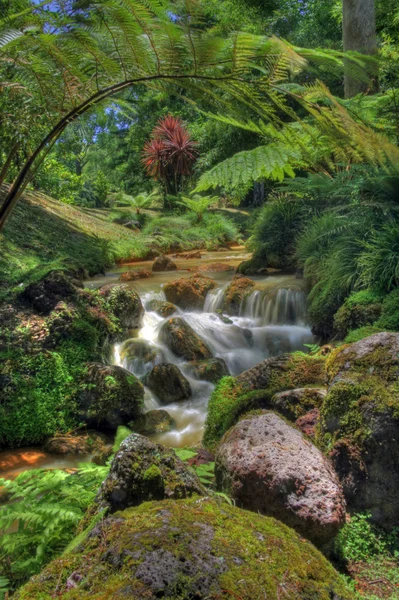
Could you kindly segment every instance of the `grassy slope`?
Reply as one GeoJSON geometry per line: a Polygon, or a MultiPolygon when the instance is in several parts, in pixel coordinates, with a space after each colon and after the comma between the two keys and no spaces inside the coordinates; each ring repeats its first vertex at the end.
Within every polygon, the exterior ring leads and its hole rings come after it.
{"type": "Polygon", "coordinates": [[[122,226],[107,221],[110,212],[80,209],[61,203],[41,194],[28,192],[17,205],[0,238],[0,280],[3,287],[17,284],[23,280],[26,283],[36,278],[50,268],[65,266],[81,266],[88,270],[90,274],[94,274],[112,264],[112,257],[116,259],[129,259],[143,256],[145,249],[139,235],[122,226]]]}

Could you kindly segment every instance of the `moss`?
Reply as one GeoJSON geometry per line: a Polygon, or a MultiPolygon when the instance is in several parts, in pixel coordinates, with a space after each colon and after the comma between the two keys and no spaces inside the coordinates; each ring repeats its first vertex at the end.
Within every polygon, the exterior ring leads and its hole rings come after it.
{"type": "Polygon", "coordinates": [[[244,412],[261,407],[271,407],[272,397],[278,392],[310,385],[325,385],[325,357],[315,357],[301,353],[295,353],[282,360],[278,358],[276,362],[267,361],[252,369],[243,374],[245,378],[247,373],[249,378],[242,382],[241,378],[226,377],[221,380],[215,389],[209,401],[203,443],[207,448],[214,450],[217,444],[225,433],[235,424],[244,412]],[[254,389],[251,379],[251,372],[254,372],[254,381],[257,377],[257,370],[265,371],[267,375],[265,379],[266,383],[264,389],[254,389]]]}
{"type": "Polygon", "coordinates": [[[298,388],[291,395],[289,391],[276,394],[270,402],[277,411],[291,421],[295,421],[299,418],[305,415],[315,408],[320,408],[323,402],[324,397],[320,392],[320,388],[306,387],[308,388],[298,388]]]}
{"type": "Polygon", "coordinates": [[[194,498],[182,501],[151,502],[115,515],[98,524],[84,542],[70,553],[52,562],[40,575],[35,577],[16,594],[17,600],[50,600],[56,591],[66,600],[90,598],[100,599],[129,597],[137,599],[162,597],[166,600],[182,600],[202,596],[212,600],[235,598],[243,600],[266,597],[272,600],[285,596],[302,600],[329,600],[333,596],[342,600],[350,600],[353,596],[341,578],[326,559],[309,543],[300,538],[295,532],[276,520],[244,511],[208,498],[194,498]],[[72,573],[80,574],[75,587],[68,585],[72,573]]]}
{"type": "Polygon", "coordinates": [[[370,326],[380,317],[382,310],[381,295],[369,290],[352,293],[345,301],[335,315],[334,320],[334,327],[342,339],[346,336],[350,330],[357,329],[366,326],[370,326]]]}
{"type": "Polygon", "coordinates": [[[382,312],[381,317],[376,321],[375,326],[386,330],[395,331],[399,331],[399,289],[396,289],[388,295],[383,301],[382,312]]]}
{"type": "Polygon", "coordinates": [[[376,344],[373,349],[367,352],[360,352],[356,349],[352,350],[350,345],[343,346],[334,351],[327,359],[327,374],[329,382],[333,383],[322,406],[320,422],[318,426],[316,438],[319,444],[325,449],[330,449],[337,440],[344,438],[360,449],[370,437],[371,433],[368,428],[363,408],[371,406],[373,416],[389,411],[395,419],[399,417],[399,386],[397,380],[398,365],[389,345],[376,344]]]}
{"type": "Polygon", "coordinates": [[[375,326],[364,326],[353,330],[348,333],[344,340],[345,344],[355,343],[364,339],[376,333],[379,333],[386,330],[375,326]]]}

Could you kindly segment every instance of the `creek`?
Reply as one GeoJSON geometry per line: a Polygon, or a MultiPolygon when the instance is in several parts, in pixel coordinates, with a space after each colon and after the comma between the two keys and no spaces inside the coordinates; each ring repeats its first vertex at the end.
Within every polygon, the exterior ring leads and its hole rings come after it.
{"type": "MultiPolygon", "coordinates": [[[[234,269],[228,271],[203,273],[215,280],[218,287],[207,295],[203,312],[179,310],[173,316],[183,317],[209,347],[215,357],[224,358],[231,375],[235,376],[268,357],[297,350],[304,350],[304,344],[312,343],[313,337],[307,321],[306,308],[306,296],[302,282],[293,275],[274,274],[252,277],[257,285],[241,306],[239,316],[230,317],[232,323],[223,323],[216,311],[221,307],[224,291],[234,276],[234,269]]],[[[142,328],[133,335],[149,344],[156,352],[156,358],[151,362],[143,362],[141,358],[128,357],[122,358],[124,346],[128,339],[114,346],[111,359],[112,363],[126,368],[140,378],[155,365],[164,362],[176,364],[191,384],[192,398],[163,406],[149,389],[145,389],[145,410],[164,408],[176,422],[174,430],[153,436],[154,441],[173,447],[193,446],[199,443],[202,438],[208,402],[214,388],[214,384],[194,378],[190,365],[177,357],[159,340],[159,331],[165,319],[154,312],[146,311],[142,328]]],[[[177,271],[154,273],[153,277],[129,283],[141,297],[144,306],[152,299],[164,300],[163,284],[181,277],[189,277],[201,266],[217,262],[235,267],[250,256],[241,248],[231,250],[204,253],[201,259],[173,259],[179,267],[177,271]]],[[[12,478],[23,471],[35,468],[73,468],[91,457],[71,455],[61,456],[48,454],[39,448],[22,448],[18,450],[8,450],[0,453],[0,477],[12,478]]],[[[108,283],[116,283],[123,271],[139,267],[151,269],[152,261],[145,261],[121,266],[104,275],[85,282],[92,290],[108,283]]]]}
{"type": "MultiPolygon", "coordinates": [[[[242,303],[238,316],[230,317],[232,323],[224,323],[217,312],[221,308],[226,287],[234,277],[234,270],[220,272],[203,272],[207,276],[212,277],[219,286],[208,294],[203,311],[184,311],[179,309],[173,316],[182,317],[206,343],[214,356],[225,360],[231,375],[235,376],[265,359],[282,353],[305,349],[303,345],[312,343],[313,337],[307,321],[306,296],[302,282],[293,275],[275,274],[253,277],[256,284],[253,291],[242,303]]],[[[139,357],[126,356],[123,349],[128,340],[115,345],[112,358],[112,363],[125,368],[140,378],[155,365],[166,362],[176,364],[191,384],[192,396],[189,400],[163,405],[147,387],[145,393],[145,410],[164,408],[176,422],[176,427],[171,431],[153,436],[154,440],[165,445],[174,447],[193,446],[199,443],[202,438],[208,402],[214,388],[214,384],[194,378],[190,364],[177,357],[159,339],[160,329],[165,320],[155,312],[146,311],[142,327],[135,336],[148,343],[156,353],[150,363],[139,357]]],[[[155,273],[153,278],[137,280],[130,284],[140,296],[145,307],[151,299],[166,300],[162,288],[165,283],[181,277],[190,277],[199,265],[217,262],[235,267],[249,256],[240,249],[230,251],[204,254],[201,260],[176,260],[178,271],[155,273]]],[[[117,271],[100,281],[93,281],[92,285],[112,283],[121,272],[117,271]]],[[[149,268],[151,263],[135,263],[132,268],[140,266],[149,268]]],[[[126,265],[119,271],[127,271],[126,265]]]]}

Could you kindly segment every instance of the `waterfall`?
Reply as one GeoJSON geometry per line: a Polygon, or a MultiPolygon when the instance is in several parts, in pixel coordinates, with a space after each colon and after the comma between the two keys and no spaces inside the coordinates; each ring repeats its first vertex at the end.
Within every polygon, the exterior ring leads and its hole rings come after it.
{"type": "Polygon", "coordinates": [[[287,288],[281,288],[276,291],[270,292],[254,291],[244,300],[240,308],[240,316],[244,317],[248,317],[257,321],[261,325],[305,325],[307,322],[307,308],[306,295],[302,290],[298,290],[287,288]]]}
{"type": "MultiPolygon", "coordinates": [[[[228,320],[221,318],[217,311],[223,308],[227,284],[221,279],[219,287],[209,292],[206,298],[203,311],[177,309],[175,315],[184,319],[208,346],[213,356],[224,360],[231,375],[235,376],[268,358],[286,352],[304,349],[304,345],[313,341],[312,333],[307,325],[306,294],[295,285],[295,280],[287,276],[271,277],[261,282],[243,301],[238,316],[231,316],[228,320]]],[[[176,422],[176,427],[171,431],[153,436],[157,442],[174,447],[195,445],[201,440],[208,403],[214,384],[194,378],[191,364],[174,355],[160,339],[159,332],[166,320],[157,313],[146,308],[150,300],[165,300],[165,295],[158,285],[154,291],[143,290],[141,297],[145,310],[142,327],[135,337],[116,345],[114,349],[114,364],[118,364],[141,378],[157,364],[164,362],[176,364],[183,374],[189,380],[192,390],[192,397],[183,402],[173,402],[165,406],[146,386],[144,402],[146,410],[165,408],[176,422]]]]}

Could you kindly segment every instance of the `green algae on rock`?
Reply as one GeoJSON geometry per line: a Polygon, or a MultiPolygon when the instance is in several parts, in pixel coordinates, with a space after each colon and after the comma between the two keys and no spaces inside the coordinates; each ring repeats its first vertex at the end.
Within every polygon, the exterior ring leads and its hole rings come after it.
{"type": "Polygon", "coordinates": [[[353,600],[354,596],[341,577],[321,553],[292,530],[274,519],[247,512],[209,498],[194,498],[178,501],[169,500],[147,503],[118,513],[97,524],[75,550],[54,561],[16,593],[15,600],[51,600],[56,592],[67,600],[81,600],[92,598],[103,600],[130,598],[138,600],[162,598],[166,600],[225,600],[235,598],[242,600],[268,599],[277,600],[284,597],[294,600],[353,600]]]}
{"type": "Polygon", "coordinates": [[[107,508],[111,513],[132,506],[136,506],[148,500],[160,500],[168,498],[182,499],[195,494],[205,495],[205,490],[194,471],[177,457],[173,449],[156,444],[144,436],[135,433],[128,436],[122,443],[112,462],[109,474],[101,486],[97,499],[98,506],[107,508]]]}
{"type": "Polygon", "coordinates": [[[319,445],[329,452],[342,483],[349,508],[356,511],[371,511],[374,522],[388,529],[399,524],[399,497],[397,492],[399,485],[399,450],[396,441],[399,437],[399,334],[389,333],[379,333],[353,344],[341,347],[331,354],[327,361],[328,393],[321,409],[321,416],[316,438],[319,445]]]}
{"type": "Polygon", "coordinates": [[[141,414],[144,400],[144,388],[140,381],[130,372],[118,366],[104,365],[100,363],[93,363],[88,365],[85,377],[85,384],[80,392],[78,400],[78,411],[80,419],[84,422],[94,427],[116,430],[121,425],[125,425],[136,418],[141,414]]]}
{"type": "Polygon", "coordinates": [[[297,388],[304,385],[317,386],[324,385],[325,377],[325,357],[305,355],[300,352],[268,359],[241,374],[237,378],[226,377],[221,380],[215,389],[209,401],[203,443],[209,449],[214,450],[222,437],[236,422],[243,413],[259,408],[272,408],[272,398],[276,393],[297,388]]]}
{"type": "Polygon", "coordinates": [[[175,317],[167,320],[162,326],[160,332],[160,340],[167,345],[174,354],[189,361],[194,360],[202,360],[212,358],[212,353],[206,344],[185,320],[179,317],[175,317]]]}
{"type": "Polygon", "coordinates": [[[216,383],[224,377],[229,375],[229,371],[227,366],[224,360],[220,358],[213,358],[207,360],[197,361],[189,363],[187,365],[194,376],[201,380],[208,381],[212,383],[216,383]]]}

